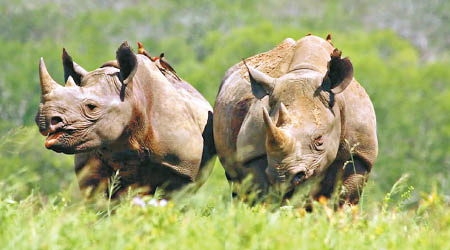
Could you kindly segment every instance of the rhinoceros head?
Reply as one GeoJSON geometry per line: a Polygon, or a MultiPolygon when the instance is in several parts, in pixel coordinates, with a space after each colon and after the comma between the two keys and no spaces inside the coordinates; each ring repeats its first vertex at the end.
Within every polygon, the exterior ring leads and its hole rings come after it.
{"type": "Polygon", "coordinates": [[[35,119],[41,133],[47,137],[45,145],[48,149],[69,154],[89,151],[109,144],[118,140],[123,134],[126,127],[129,123],[133,113],[132,104],[126,88],[127,84],[130,86],[137,67],[137,58],[125,42],[118,48],[116,57],[121,69],[110,67],[101,68],[88,72],[72,61],[71,57],[63,49],[63,64],[66,83],[64,87],[53,80],[47,70],[43,59],[40,60],[39,71],[41,87],[41,102],[35,119]]]}
{"type": "MultiPolygon", "coordinates": [[[[327,52],[322,70],[311,63],[301,63],[292,66],[289,72],[278,78],[274,78],[248,65],[248,70],[253,94],[260,99],[268,95],[269,99],[268,108],[263,107],[263,117],[266,130],[266,150],[268,162],[266,173],[270,182],[287,182],[296,185],[311,177],[320,173],[335,160],[340,141],[341,129],[341,121],[339,105],[334,105],[335,95],[339,95],[349,85],[353,78],[353,66],[348,58],[341,59],[340,51],[336,50],[331,53],[327,52]]],[[[294,57],[293,62],[302,62],[294,57]]]]}

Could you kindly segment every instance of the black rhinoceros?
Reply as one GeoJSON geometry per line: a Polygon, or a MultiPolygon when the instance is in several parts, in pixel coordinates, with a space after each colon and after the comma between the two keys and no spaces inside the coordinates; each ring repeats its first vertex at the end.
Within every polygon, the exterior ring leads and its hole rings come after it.
{"type": "Polygon", "coordinates": [[[228,70],[221,84],[214,108],[214,135],[217,153],[225,169],[227,177],[231,182],[240,182],[249,175],[253,175],[253,183],[260,189],[265,190],[269,187],[278,186],[282,183],[289,188],[285,191],[289,194],[298,186],[315,177],[320,184],[310,194],[316,198],[321,196],[330,197],[337,181],[341,180],[345,191],[342,196],[341,205],[346,201],[354,204],[358,202],[363,186],[377,157],[378,146],[377,141],[375,112],[369,97],[363,88],[353,77],[353,66],[348,58],[341,58],[341,52],[334,47],[332,43],[316,36],[309,35],[297,41],[289,38],[271,51],[253,56],[242,63],[236,64],[228,70]],[[353,162],[350,152],[350,147],[354,147],[353,162]]]}
{"type": "Polygon", "coordinates": [[[123,43],[116,52],[117,62],[111,62],[93,71],[88,72],[72,61],[71,57],[63,50],[63,63],[66,83],[64,87],[60,85],[51,78],[42,59],[39,68],[42,94],[36,121],[41,133],[47,137],[45,145],[48,149],[68,154],[75,154],[75,169],[82,190],[104,189],[109,177],[119,169],[120,183],[118,194],[130,187],[143,187],[145,193],[153,193],[158,186],[170,191],[181,187],[198,179],[200,171],[207,161],[215,155],[215,151],[212,134],[212,107],[191,85],[170,75],[163,75],[154,63],[145,56],[134,54],[127,43],[123,43]]]}

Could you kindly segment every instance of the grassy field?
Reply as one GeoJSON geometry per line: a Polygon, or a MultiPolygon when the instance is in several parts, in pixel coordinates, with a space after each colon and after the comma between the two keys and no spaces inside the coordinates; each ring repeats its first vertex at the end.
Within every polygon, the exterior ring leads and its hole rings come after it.
{"type": "Polygon", "coordinates": [[[0,0],[0,152],[0,249],[323,249],[450,249],[450,23],[448,19],[450,0],[427,1],[411,0],[388,1],[278,0],[201,0],[179,1],[93,0],[63,1],[59,0],[15,1],[0,0]],[[379,155],[359,205],[334,211],[332,201],[313,204],[315,212],[307,213],[303,209],[284,204],[260,204],[253,206],[232,198],[222,167],[217,162],[210,178],[197,193],[180,192],[164,206],[152,206],[152,196],[138,200],[132,192],[117,204],[104,197],[86,204],[81,197],[73,168],[73,157],[47,150],[34,122],[40,99],[38,63],[40,57],[44,57],[49,71],[57,82],[62,83],[61,49],[66,48],[78,64],[91,71],[114,57],[117,47],[125,40],[135,46],[137,41],[142,41],[153,56],[164,52],[181,77],[193,85],[213,105],[222,78],[227,69],[244,58],[269,50],[288,37],[298,39],[309,33],[325,38],[330,32],[334,43],[353,64],[356,78],[369,94],[376,112],[379,155]],[[144,202],[145,207],[135,204],[144,202]]]}
{"type": "Polygon", "coordinates": [[[14,190],[4,185],[0,197],[0,248],[7,249],[214,249],[450,249],[450,213],[449,205],[435,188],[430,194],[422,194],[422,198],[413,204],[409,203],[411,188],[405,185],[406,179],[400,179],[382,201],[377,201],[371,198],[370,190],[373,183],[369,181],[362,206],[346,207],[340,210],[333,210],[331,202],[314,203],[314,212],[308,213],[303,209],[290,206],[277,207],[267,204],[260,204],[252,207],[241,201],[232,198],[220,164],[216,163],[213,173],[204,186],[196,194],[180,193],[164,206],[155,206],[148,204],[152,197],[144,197],[145,207],[136,204],[132,192],[118,203],[109,203],[108,199],[102,199],[86,204],[81,199],[75,179],[66,189],[53,195],[47,196],[38,191],[33,191],[26,197],[17,201],[9,196],[14,190]],[[390,199],[395,195],[401,199],[390,199]]]}

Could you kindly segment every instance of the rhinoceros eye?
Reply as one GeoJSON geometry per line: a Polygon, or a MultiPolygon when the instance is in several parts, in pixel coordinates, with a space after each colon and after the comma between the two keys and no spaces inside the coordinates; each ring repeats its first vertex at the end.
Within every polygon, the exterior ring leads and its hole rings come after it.
{"type": "Polygon", "coordinates": [[[320,136],[316,137],[314,141],[315,141],[315,144],[319,146],[323,145],[323,136],[320,136]]]}
{"type": "Polygon", "coordinates": [[[94,120],[98,119],[102,112],[100,104],[93,100],[86,100],[82,103],[81,107],[81,110],[85,117],[89,120],[94,120]]]}
{"type": "Polygon", "coordinates": [[[98,107],[94,104],[88,104],[86,105],[90,111],[92,111],[98,107]]]}
{"type": "Polygon", "coordinates": [[[314,139],[313,144],[314,149],[319,150],[319,151],[323,150],[323,146],[324,142],[323,136],[318,136],[314,139]]]}
{"type": "Polygon", "coordinates": [[[88,100],[83,103],[84,109],[84,110],[90,114],[93,114],[98,112],[99,111],[99,107],[98,103],[92,100],[88,100]]]}

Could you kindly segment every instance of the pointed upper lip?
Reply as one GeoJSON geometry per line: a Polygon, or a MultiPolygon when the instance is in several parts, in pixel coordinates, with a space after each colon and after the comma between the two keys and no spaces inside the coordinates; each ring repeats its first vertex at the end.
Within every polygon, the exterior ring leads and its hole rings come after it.
{"type": "Polygon", "coordinates": [[[48,148],[49,148],[58,141],[58,140],[61,136],[68,135],[72,134],[74,131],[75,130],[68,126],[61,126],[51,129],[48,130],[42,133],[43,135],[47,135],[45,146],[48,148]]]}
{"type": "Polygon", "coordinates": [[[47,131],[47,135],[50,136],[57,133],[63,132],[65,130],[61,127],[56,129],[51,129],[47,131]]]}
{"type": "Polygon", "coordinates": [[[63,126],[59,126],[61,127],[56,127],[50,128],[44,131],[39,130],[41,131],[40,132],[43,136],[47,136],[51,134],[54,134],[63,130],[63,126]]]}
{"type": "Polygon", "coordinates": [[[59,124],[50,125],[46,128],[48,129],[43,131],[40,129],[40,133],[44,136],[48,136],[49,134],[53,134],[59,132],[63,130],[67,127],[67,124],[62,122],[57,123],[59,124]]]}
{"type": "Polygon", "coordinates": [[[46,140],[45,144],[46,148],[49,148],[58,141],[59,137],[61,137],[64,133],[64,131],[60,129],[59,130],[49,134],[46,140]]]}

